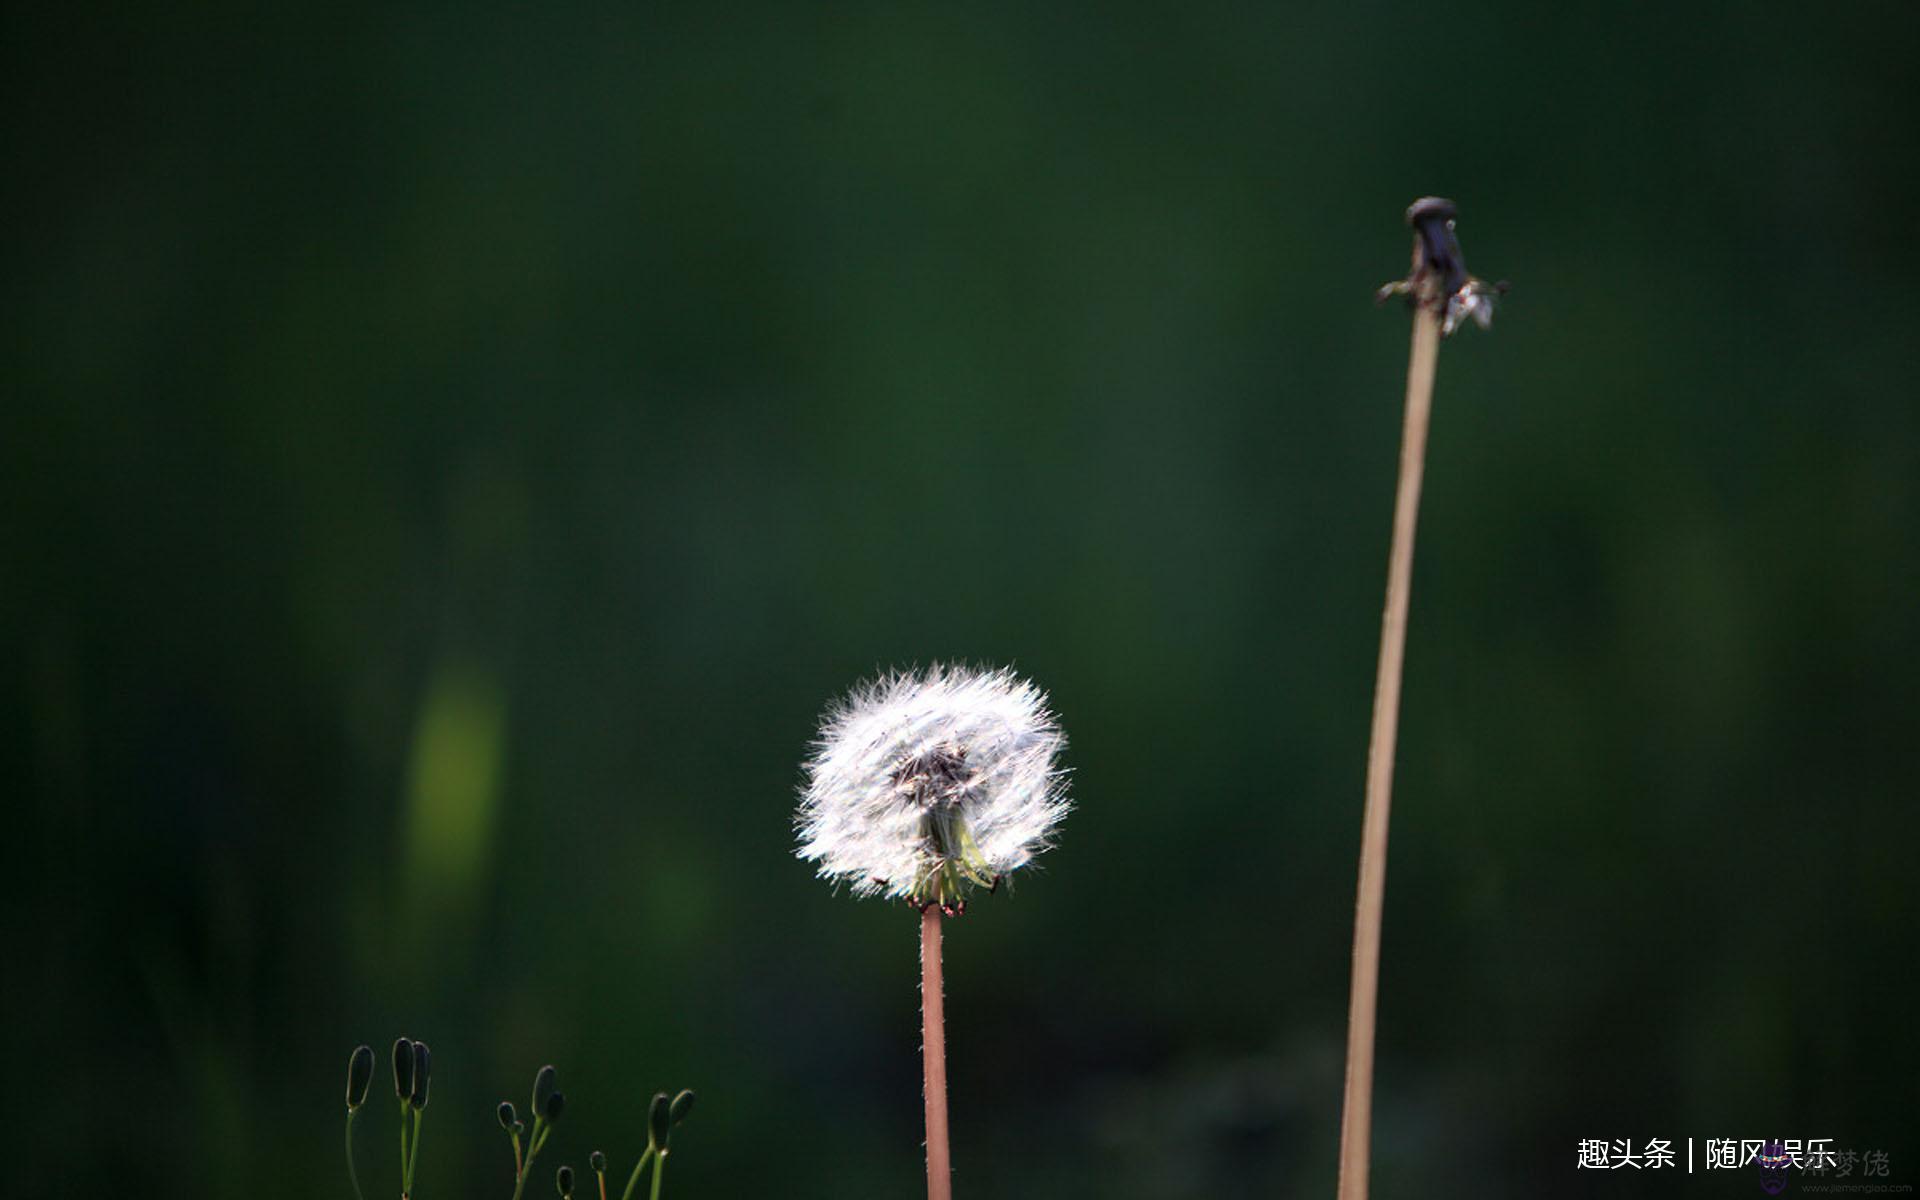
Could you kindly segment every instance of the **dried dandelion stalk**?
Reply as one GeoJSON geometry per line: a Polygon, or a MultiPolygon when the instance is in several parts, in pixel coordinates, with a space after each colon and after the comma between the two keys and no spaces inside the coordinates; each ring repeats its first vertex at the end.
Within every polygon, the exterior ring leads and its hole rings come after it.
{"type": "Polygon", "coordinates": [[[1367,1200],[1379,969],[1391,798],[1418,511],[1440,342],[1469,317],[1483,328],[1489,328],[1495,296],[1505,292],[1507,284],[1487,285],[1466,272],[1454,230],[1455,209],[1451,202],[1429,196],[1409,207],[1406,221],[1414,231],[1412,268],[1407,278],[1381,288],[1377,298],[1406,295],[1414,312],[1398,478],[1369,749],[1357,890],[1338,1192],[1338,1200],[1367,1200]]]}

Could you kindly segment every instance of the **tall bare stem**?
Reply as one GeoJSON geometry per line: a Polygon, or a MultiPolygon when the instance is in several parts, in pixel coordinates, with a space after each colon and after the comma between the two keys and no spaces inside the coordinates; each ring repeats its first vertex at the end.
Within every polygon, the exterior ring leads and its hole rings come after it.
{"type": "Polygon", "coordinates": [[[949,1143],[944,1031],[942,956],[943,914],[939,904],[928,904],[921,913],[921,987],[923,1022],[923,1062],[928,1200],[951,1200],[951,1169],[949,1143]]]}
{"type": "Polygon", "coordinates": [[[1391,796],[1417,517],[1442,321],[1435,305],[1420,302],[1415,306],[1399,474],[1371,731],[1357,894],[1338,1194],[1339,1200],[1367,1200],[1378,980],[1391,796]]]}

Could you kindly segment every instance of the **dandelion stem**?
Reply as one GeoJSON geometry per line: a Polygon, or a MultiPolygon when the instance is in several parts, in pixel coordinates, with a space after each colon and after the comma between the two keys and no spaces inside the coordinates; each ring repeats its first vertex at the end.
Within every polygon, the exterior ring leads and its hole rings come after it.
{"type": "Polygon", "coordinates": [[[349,1108],[346,1119],[345,1147],[350,1179],[357,1200],[364,1200],[364,1196],[358,1180],[353,1145],[353,1124],[357,1111],[349,1108]]]}
{"type": "Polygon", "coordinates": [[[409,1105],[403,1099],[401,1106],[400,1139],[401,1173],[402,1179],[401,1200],[407,1200],[407,1179],[410,1161],[409,1138],[409,1105]]]}
{"type": "Polygon", "coordinates": [[[669,1154],[661,1149],[654,1164],[650,1192],[650,1200],[660,1200],[664,1170],[669,1154]]]}
{"type": "Polygon", "coordinates": [[[1352,963],[1347,1064],[1344,1096],[1338,1200],[1367,1200],[1377,995],[1390,805],[1417,517],[1441,328],[1437,307],[1417,296],[1410,354],[1403,436],[1368,761],[1352,963]]]}
{"type": "Polygon", "coordinates": [[[928,904],[921,913],[921,942],[924,1090],[928,1200],[951,1200],[951,1182],[945,1057],[943,985],[941,956],[943,915],[939,904],[928,904]]]}
{"type": "Polygon", "coordinates": [[[412,1193],[424,1112],[423,1108],[413,1109],[413,1122],[408,1159],[406,1164],[403,1196],[410,1197],[412,1193]]]}
{"type": "Polygon", "coordinates": [[[623,1193],[622,1200],[631,1200],[636,1186],[643,1170],[655,1153],[655,1147],[649,1146],[636,1164],[623,1193]]]}
{"type": "Polygon", "coordinates": [[[518,1168],[516,1174],[516,1185],[513,1195],[513,1200],[520,1200],[534,1161],[541,1147],[543,1128],[543,1120],[536,1114],[533,1128],[530,1132],[524,1159],[520,1158],[518,1136],[514,1136],[518,1168]]]}

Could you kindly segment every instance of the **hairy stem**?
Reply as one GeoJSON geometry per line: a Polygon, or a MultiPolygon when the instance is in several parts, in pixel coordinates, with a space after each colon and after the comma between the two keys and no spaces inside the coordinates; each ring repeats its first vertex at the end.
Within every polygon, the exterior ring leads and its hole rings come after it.
{"type": "Polygon", "coordinates": [[[1368,761],[1356,907],[1350,995],[1348,1052],[1344,1094],[1338,1200],[1367,1200],[1376,1015],[1390,804],[1419,499],[1441,330],[1439,316],[1432,304],[1415,305],[1402,444],[1368,761]]]}
{"type": "Polygon", "coordinates": [[[943,981],[941,955],[943,914],[938,904],[928,904],[921,913],[921,986],[923,1021],[923,1079],[925,1114],[928,1200],[951,1200],[951,1170],[949,1144],[944,1029],[943,981]]]}

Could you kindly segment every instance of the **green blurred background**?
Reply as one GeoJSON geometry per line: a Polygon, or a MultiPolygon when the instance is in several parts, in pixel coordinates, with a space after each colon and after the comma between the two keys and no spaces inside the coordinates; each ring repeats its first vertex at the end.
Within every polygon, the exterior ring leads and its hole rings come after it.
{"type": "MultiPolygon", "coordinates": [[[[543,1166],[608,1150],[623,1181],[654,1089],[696,1086],[702,1107],[678,1139],[668,1196],[913,1196],[921,1185],[914,920],[906,909],[835,895],[790,854],[797,767],[825,702],[876,668],[942,659],[1015,664],[1053,694],[1081,804],[1044,866],[949,930],[949,1029],[958,1188],[965,1197],[1328,1197],[1335,1173],[1354,862],[1406,347],[1407,317],[1367,298],[1407,263],[1402,207],[1425,192],[1455,197],[1470,265],[1517,285],[1492,335],[1464,333],[1443,354],[1414,601],[1385,938],[1375,1175],[1380,1196],[1757,1194],[1751,1178],[1578,1173],[1579,1138],[1817,1137],[1891,1155],[1890,1182],[1920,1183],[1913,991],[1919,428],[1912,382],[1917,11],[1913,5],[1176,5],[8,6],[4,30],[4,558],[8,1175],[18,1194],[345,1197],[338,1128],[347,1051],[408,1033],[436,1049],[419,1199],[507,1194],[511,1159],[490,1112],[554,1061],[571,1105],[543,1166]]],[[[359,1129],[369,1195],[393,1195],[391,1118],[383,1100],[359,1129]]]]}

